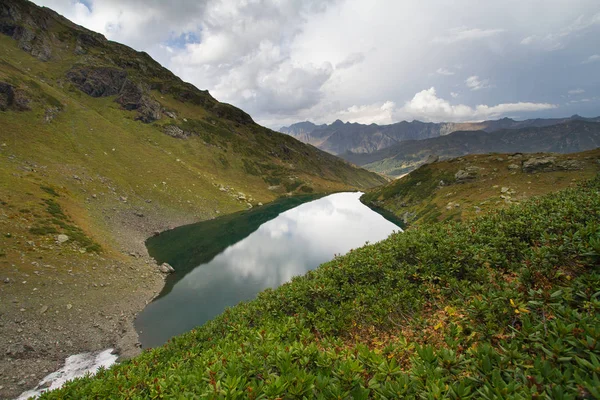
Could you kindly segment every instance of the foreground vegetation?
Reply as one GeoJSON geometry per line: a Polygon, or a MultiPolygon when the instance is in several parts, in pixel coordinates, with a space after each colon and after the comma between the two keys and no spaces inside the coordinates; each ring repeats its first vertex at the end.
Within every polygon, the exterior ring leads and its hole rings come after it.
{"type": "Polygon", "coordinates": [[[498,211],[470,222],[435,224],[392,235],[389,239],[350,252],[279,288],[262,292],[256,300],[233,307],[212,321],[130,361],[98,373],[96,377],[75,380],[58,391],[47,393],[43,398],[189,398],[193,396],[212,398],[539,398],[566,399],[600,397],[600,270],[600,177],[590,182],[498,211]]]}

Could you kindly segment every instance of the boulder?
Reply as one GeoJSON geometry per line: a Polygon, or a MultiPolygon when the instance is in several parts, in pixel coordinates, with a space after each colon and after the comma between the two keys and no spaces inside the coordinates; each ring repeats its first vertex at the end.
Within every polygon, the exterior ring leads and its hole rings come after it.
{"type": "Polygon", "coordinates": [[[63,234],[59,234],[56,239],[58,243],[62,244],[63,243],[67,242],[69,239],[69,237],[67,235],[63,234]]]}
{"type": "Polygon", "coordinates": [[[579,170],[583,168],[583,164],[581,161],[575,160],[564,160],[556,163],[556,169],[561,170],[579,170]]]}
{"type": "Polygon", "coordinates": [[[13,104],[15,95],[13,86],[5,82],[0,82],[0,111],[5,111],[13,104]]]}
{"type": "Polygon", "coordinates": [[[158,267],[160,272],[165,274],[169,274],[175,272],[174,268],[169,264],[167,263],[163,263],[158,267]]]}
{"type": "Polygon", "coordinates": [[[509,170],[519,170],[521,167],[519,165],[515,164],[509,164],[508,167],[509,170]]]}
{"type": "Polygon", "coordinates": [[[163,132],[168,135],[175,138],[181,139],[185,139],[189,137],[191,133],[182,130],[182,129],[175,125],[167,125],[163,128],[163,132]]]}
{"type": "Polygon", "coordinates": [[[556,157],[550,156],[543,157],[534,157],[530,158],[523,162],[522,167],[523,172],[532,173],[540,171],[552,171],[555,167],[556,157]]]}
{"type": "Polygon", "coordinates": [[[460,169],[455,175],[455,179],[457,183],[462,183],[475,179],[477,176],[477,171],[475,170],[464,170],[460,169]]]}

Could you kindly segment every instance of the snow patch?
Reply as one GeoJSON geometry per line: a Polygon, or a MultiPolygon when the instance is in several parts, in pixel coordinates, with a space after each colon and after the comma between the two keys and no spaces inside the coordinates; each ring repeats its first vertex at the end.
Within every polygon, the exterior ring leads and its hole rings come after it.
{"type": "Polygon", "coordinates": [[[68,381],[76,378],[85,376],[87,374],[94,375],[100,367],[108,368],[116,362],[118,356],[113,353],[113,349],[107,349],[102,351],[87,353],[83,353],[70,356],[65,360],[65,365],[60,369],[48,375],[33,389],[22,393],[16,400],[25,400],[32,397],[35,398],[47,391],[57,389],[64,385],[68,381]]]}

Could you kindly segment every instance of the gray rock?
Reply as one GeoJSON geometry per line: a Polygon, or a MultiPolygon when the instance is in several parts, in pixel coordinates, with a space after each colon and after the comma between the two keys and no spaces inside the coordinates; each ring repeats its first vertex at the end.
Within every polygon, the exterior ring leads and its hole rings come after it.
{"type": "Polygon", "coordinates": [[[507,187],[502,187],[501,189],[501,193],[505,193],[509,192],[510,189],[507,187]]]}
{"type": "Polygon", "coordinates": [[[521,168],[519,165],[515,164],[509,164],[508,167],[509,170],[517,170],[521,168]]]}
{"type": "Polygon", "coordinates": [[[169,118],[176,119],[177,117],[175,113],[170,111],[165,111],[165,116],[166,114],[169,118]]]}
{"type": "Polygon", "coordinates": [[[523,162],[522,169],[524,172],[531,173],[541,171],[552,171],[555,167],[556,157],[550,156],[545,157],[534,157],[527,160],[523,162]]]}
{"type": "Polygon", "coordinates": [[[63,234],[59,234],[56,239],[58,243],[62,244],[63,243],[67,242],[69,239],[69,237],[67,235],[63,234]]]}
{"type": "Polygon", "coordinates": [[[578,170],[583,168],[583,163],[577,160],[566,160],[556,163],[556,168],[559,170],[578,170]]]}
{"type": "Polygon", "coordinates": [[[175,272],[174,268],[171,265],[167,263],[164,263],[159,266],[159,270],[161,273],[168,274],[175,272]]]}
{"type": "Polygon", "coordinates": [[[175,125],[167,125],[163,128],[163,132],[168,135],[175,138],[181,139],[185,139],[189,137],[191,133],[183,131],[182,129],[175,125]]]}
{"type": "Polygon", "coordinates": [[[455,175],[455,179],[457,183],[462,183],[471,180],[475,179],[477,176],[477,172],[474,170],[466,171],[468,170],[464,170],[460,169],[455,175]]]}
{"type": "Polygon", "coordinates": [[[11,283],[10,282],[10,280],[8,277],[4,279],[4,283],[7,284],[11,283]]]}

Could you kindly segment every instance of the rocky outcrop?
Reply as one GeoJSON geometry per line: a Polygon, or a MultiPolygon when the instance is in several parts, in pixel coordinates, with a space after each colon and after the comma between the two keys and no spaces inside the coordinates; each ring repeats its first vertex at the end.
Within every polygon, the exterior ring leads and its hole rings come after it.
{"type": "Polygon", "coordinates": [[[138,111],[138,115],[137,119],[143,122],[148,123],[152,122],[161,118],[162,110],[161,105],[149,95],[149,88],[148,88],[141,84],[132,82],[131,80],[126,80],[116,101],[123,106],[124,109],[138,111]]]}
{"type": "Polygon", "coordinates": [[[30,109],[29,105],[31,101],[23,90],[18,89],[11,85],[5,82],[0,82],[0,111],[6,111],[9,109],[13,109],[17,111],[25,111],[30,109]]]}
{"type": "Polygon", "coordinates": [[[33,56],[43,61],[48,61],[52,55],[52,49],[50,39],[47,34],[39,33],[35,32],[44,32],[47,28],[47,20],[43,18],[36,20],[29,18],[25,19],[22,13],[17,5],[10,2],[0,2],[0,32],[11,37],[18,42],[19,47],[33,56]]]}
{"type": "Polygon", "coordinates": [[[463,183],[472,180],[476,179],[476,178],[478,174],[478,169],[480,168],[474,167],[467,167],[467,168],[463,170],[463,169],[457,171],[455,175],[456,184],[457,183],[463,183]]]}
{"type": "Polygon", "coordinates": [[[7,83],[0,82],[0,111],[5,111],[13,104],[14,100],[14,91],[13,86],[7,83]]]}
{"type": "Polygon", "coordinates": [[[557,162],[557,158],[553,156],[546,156],[544,157],[533,157],[528,159],[523,162],[522,167],[523,172],[529,173],[557,171],[562,170],[580,170],[583,166],[581,162],[577,160],[563,160],[557,162]]]}
{"type": "Polygon", "coordinates": [[[76,67],[67,72],[66,78],[80,90],[92,97],[102,97],[118,95],[116,100],[124,109],[138,112],[138,116],[136,119],[149,123],[161,118],[162,108],[160,104],[149,95],[150,88],[140,83],[137,83],[128,78],[127,72],[122,69],[111,67],[76,67]]]}
{"type": "Polygon", "coordinates": [[[192,135],[190,134],[192,133],[183,130],[177,126],[175,125],[167,125],[163,128],[163,132],[168,135],[175,138],[181,139],[185,139],[192,135]]]}
{"type": "Polygon", "coordinates": [[[75,85],[78,89],[92,97],[102,97],[116,95],[120,93],[127,79],[127,72],[120,69],[109,67],[99,67],[95,68],[87,67],[76,67],[67,72],[66,76],[69,81],[75,85]]]}

